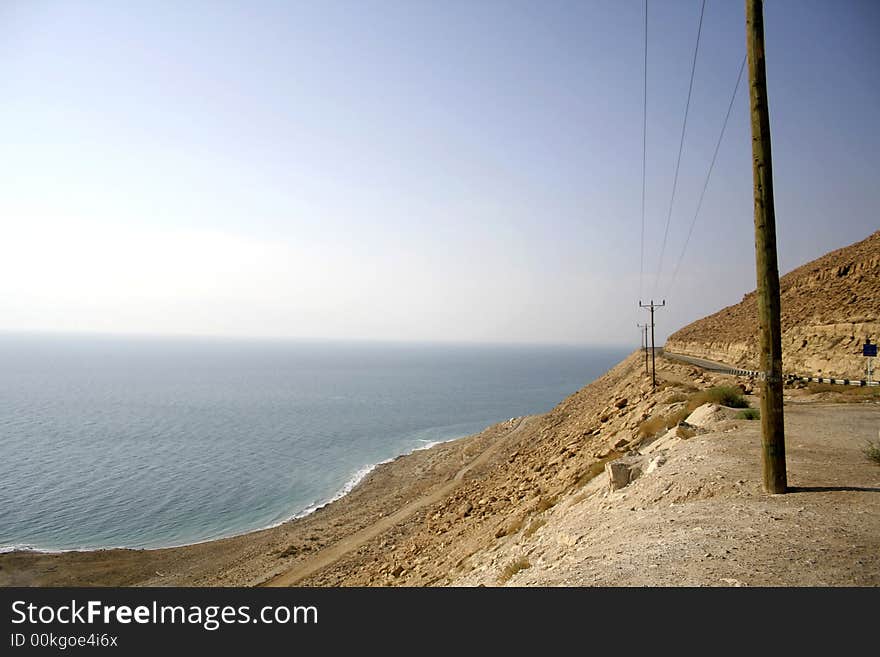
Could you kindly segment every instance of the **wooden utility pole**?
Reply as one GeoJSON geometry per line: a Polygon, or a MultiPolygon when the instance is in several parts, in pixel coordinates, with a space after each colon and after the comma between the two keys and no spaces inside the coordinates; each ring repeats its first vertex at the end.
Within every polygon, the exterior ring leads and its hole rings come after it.
{"type": "Polygon", "coordinates": [[[769,493],[785,493],[787,489],[784,431],[780,304],[780,293],[777,258],[769,116],[766,81],[763,14],[763,0],[746,0],[747,57],[749,66],[751,122],[753,161],[755,239],[757,280],[757,299],[760,333],[760,370],[763,378],[761,402],[763,472],[764,489],[769,493]]]}
{"type": "Polygon", "coordinates": [[[645,372],[647,376],[649,372],[648,367],[648,338],[647,336],[648,324],[637,324],[637,326],[640,330],[640,335],[642,339],[642,349],[644,353],[645,361],[645,372]]]}
{"type": "Polygon", "coordinates": [[[665,300],[663,300],[661,304],[655,304],[652,298],[650,304],[642,304],[641,300],[638,305],[642,308],[649,309],[651,317],[650,325],[651,331],[651,364],[652,384],[652,388],[656,388],[655,352],[654,331],[655,324],[654,321],[654,312],[656,308],[665,307],[665,300]]]}

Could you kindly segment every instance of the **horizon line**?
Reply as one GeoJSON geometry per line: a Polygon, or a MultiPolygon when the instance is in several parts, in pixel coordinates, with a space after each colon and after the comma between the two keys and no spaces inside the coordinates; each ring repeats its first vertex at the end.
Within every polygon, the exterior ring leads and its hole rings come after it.
{"type": "Polygon", "coordinates": [[[448,346],[477,347],[481,346],[504,347],[564,347],[568,348],[589,347],[615,348],[626,349],[631,345],[618,343],[559,341],[503,341],[471,340],[385,338],[324,337],[306,336],[255,336],[220,334],[186,333],[162,333],[61,329],[8,329],[0,328],[0,337],[18,336],[25,337],[89,337],[115,339],[121,338],[170,340],[179,339],[240,342],[282,342],[350,344],[448,346]]]}

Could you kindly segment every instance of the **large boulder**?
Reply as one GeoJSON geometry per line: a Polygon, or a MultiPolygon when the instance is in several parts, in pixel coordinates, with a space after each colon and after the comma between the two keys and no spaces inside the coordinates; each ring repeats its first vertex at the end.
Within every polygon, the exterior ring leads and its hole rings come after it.
{"type": "Polygon", "coordinates": [[[711,403],[706,403],[694,410],[686,419],[686,423],[690,425],[706,429],[711,429],[728,419],[728,412],[719,405],[711,403]]]}

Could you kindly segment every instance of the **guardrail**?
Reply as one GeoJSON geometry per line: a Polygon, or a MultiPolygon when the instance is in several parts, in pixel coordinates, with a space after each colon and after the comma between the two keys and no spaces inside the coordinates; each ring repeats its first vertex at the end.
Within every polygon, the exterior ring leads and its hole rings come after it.
{"type": "MultiPolygon", "coordinates": [[[[843,379],[823,377],[812,377],[795,374],[784,374],[783,379],[787,382],[811,382],[838,385],[847,385],[864,387],[869,386],[879,386],[880,382],[855,379],[843,379]]],[[[754,379],[759,379],[763,378],[763,372],[757,371],[727,367],[722,364],[716,364],[712,367],[704,367],[690,360],[683,354],[675,354],[671,352],[665,352],[665,356],[688,363],[688,364],[715,372],[723,373],[746,377],[754,379]]]]}
{"type": "Polygon", "coordinates": [[[865,386],[875,386],[880,385],[880,382],[876,381],[841,379],[818,377],[809,377],[792,374],[785,376],[786,380],[790,382],[794,381],[811,382],[840,385],[865,386]]]}

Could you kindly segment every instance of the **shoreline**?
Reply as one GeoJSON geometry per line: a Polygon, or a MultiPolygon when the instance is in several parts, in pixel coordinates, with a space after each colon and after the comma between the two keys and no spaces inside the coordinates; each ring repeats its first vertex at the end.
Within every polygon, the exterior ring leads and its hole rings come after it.
{"type": "Polygon", "coordinates": [[[415,447],[407,451],[380,461],[362,466],[334,493],[323,501],[310,504],[304,509],[288,517],[265,526],[225,535],[172,545],[152,547],[116,546],[60,548],[41,548],[24,545],[0,546],[0,555],[20,554],[60,555],[70,553],[82,553],[116,551],[153,551],[185,548],[213,542],[242,537],[252,534],[274,529],[285,524],[306,518],[331,504],[343,499],[350,494],[377,468],[418,452],[431,449],[436,446],[465,439],[479,434],[467,434],[442,440],[429,441],[424,445],[415,447]]]}
{"type": "Polygon", "coordinates": [[[509,419],[476,433],[427,444],[361,469],[332,498],[325,502],[271,526],[225,537],[161,548],[106,548],[45,551],[33,549],[22,549],[0,552],[0,586],[157,586],[178,585],[201,586],[253,586],[262,584],[287,570],[279,562],[287,563],[289,557],[307,556],[340,541],[370,525],[375,519],[389,516],[409,501],[441,486],[466,462],[472,460],[474,450],[480,455],[488,438],[509,424],[509,419]],[[243,553],[247,564],[239,566],[243,553]]]}

